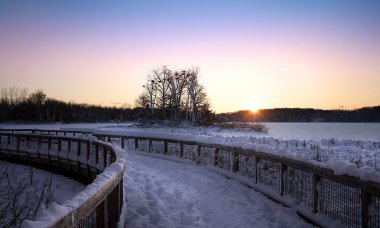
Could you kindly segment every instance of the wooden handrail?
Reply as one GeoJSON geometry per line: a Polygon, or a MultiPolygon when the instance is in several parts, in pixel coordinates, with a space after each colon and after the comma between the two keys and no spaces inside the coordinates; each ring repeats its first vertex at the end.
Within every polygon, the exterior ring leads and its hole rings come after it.
{"type": "MultiPolygon", "coordinates": [[[[34,166],[75,178],[83,183],[90,184],[84,191],[91,186],[91,182],[96,181],[96,176],[107,170],[106,168],[117,161],[117,157],[113,147],[109,144],[101,141],[65,136],[17,133],[3,132],[0,131],[0,159],[34,166]],[[82,146],[85,146],[86,150],[81,150],[82,146]],[[94,157],[98,159],[89,159],[94,157]],[[65,149],[63,145],[68,148],[65,149]]],[[[58,227],[71,227],[79,224],[83,227],[96,225],[98,227],[116,227],[124,200],[123,199],[123,184],[124,160],[121,168],[114,174],[115,178],[110,179],[104,183],[97,192],[92,192],[86,201],[81,203],[59,219],[51,221],[47,226],[58,227]],[[107,206],[107,202],[112,202],[113,206],[107,206]],[[95,212],[96,216],[92,216],[95,212]],[[116,208],[114,204],[118,205],[116,208]]],[[[38,219],[35,221],[30,221],[40,224],[38,219]]]]}
{"type": "MultiPolygon", "coordinates": [[[[310,194],[312,197],[309,204],[311,213],[321,213],[346,225],[361,227],[369,227],[377,223],[380,227],[380,195],[380,183],[369,181],[364,181],[357,177],[344,175],[336,175],[333,170],[323,167],[323,163],[314,162],[310,163],[287,157],[282,157],[275,154],[266,153],[250,149],[245,149],[238,147],[213,143],[198,142],[193,140],[182,140],[168,139],[160,137],[151,137],[133,136],[128,133],[128,136],[120,135],[92,134],[99,139],[104,139],[108,141],[115,139],[120,142],[122,148],[125,148],[125,140],[132,140],[133,149],[138,150],[140,145],[139,141],[148,141],[148,148],[146,152],[151,153],[152,142],[161,142],[161,151],[162,155],[168,155],[168,143],[179,145],[179,148],[175,148],[180,152],[173,155],[183,158],[184,150],[184,146],[196,146],[193,155],[197,164],[201,164],[200,160],[202,156],[200,151],[205,148],[209,148],[213,156],[211,165],[215,166],[219,166],[222,151],[228,153],[232,162],[229,166],[232,173],[239,174],[240,165],[246,165],[239,157],[245,156],[255,160],[255,173],[252,182],[254,186],[265,185],[265,183],[259,183],[260,169],[258,163],[270,162],[272,167],[278,170],[273,182],[278,183],[278,187],[277,192],[280,197],[286,195],[285,186],[290,184],[288,179],[291,174],[288,170],[291,169],[303,172],[309,176],[305,181],[304,185],[299,187],[305,187],[306,183],[309,182],[311,191],[303,194],[310,194]],[[327,210],[321,211],[320,207],[326,200],[323,191],[330,191],[329,195],[340,194],[338,189],[346,188],[345,194],[359,192],[360,194],[355,196],[361,200],[360,205],[356,202],[351,202],[353,208],[359,205],[358,211],[361,213],[351,213],[346,216],[359,216],[360,224],[354,224],[349,218],[337,219],[335,214],[327,210]],[[322,191],[321,186],[325,184],[325,180],[331,181],[335,188],[325,187],[322,191]],[[374,209],[376,213],[369,213],[370,204],[374,209]],[[350,187],[353,189],[351,193],[350,187]]],[[[332,203],[343,203],[338,200],[350,200],[349,198],[337,199],[330,196],[332,203]]],[[[309,218],[310,213],[301,210],[298,212],[309,218]]]]}

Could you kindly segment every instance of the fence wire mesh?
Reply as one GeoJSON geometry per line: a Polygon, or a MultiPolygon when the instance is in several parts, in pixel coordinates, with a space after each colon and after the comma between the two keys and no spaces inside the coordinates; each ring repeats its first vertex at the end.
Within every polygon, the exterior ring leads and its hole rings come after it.
{"type": "Polygon", "coordinates": [[[279,192],[280,185],[279,176],[280,167],[278,163],[267,161],[260,159],[257,165],[258,177],[258,183],[262,184],[279,192]]]}
{"type": "Polygon", "coordinates": [[[285,170],[284,177],[284,195],[288,195],[293,198],[297,200],[298,203],[305,205],[311,208],[313,207],[312,183],[312,174],[310,173],[305,172],[289,167],[285,170]]]}
{"type": "Polygon", "coordinates": [[[380,196],[376,196],[372,195],[370,198],[369,215],[369,227],[380,227],[380,196]]]}
{"type": "Polygon", "coordinates": [[[350,187],[327,179],[321,178],[318,184],[319,200],[319,212],[325,214],[332,219],[340,221],[344,226],[349,227],[361,227],[361,193],[360,189],[350,187]]]}

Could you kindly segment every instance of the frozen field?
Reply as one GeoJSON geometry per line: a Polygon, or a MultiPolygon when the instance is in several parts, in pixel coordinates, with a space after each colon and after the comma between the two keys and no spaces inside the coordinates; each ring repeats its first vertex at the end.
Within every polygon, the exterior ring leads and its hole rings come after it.
{"type": "Polygon", "coordinates": [[[269,133],[260,133],[241,130],[227,130],[214,127],[195,127],[184,124],[180,127],[170,127],[157,125],[153,125],[148,128],[136,127],[134,123],[125,123],[121,124],[111,123],[98,123],[96,124],[54,124],[32,125],[24,125],[2,124],[0,128],[33,128],[101,131],[112,134],[131,134],[135,133],[142,134],[162,133],[174,135],[180,134],[183,135],[204,136],[213,137],[215,142],[234,144],[242,146],[246,144],[254,144],[261,147],[262,152],[275,153],[288,153],[296,156],[324,162],[332,160],[342,160],[356,164],[358,167],[367,166],[373,167],[380,172],[380,123],[265,123],[269,128],[269,133]]]}
{"type": "Polygon", "coordinates": [[[182,128],[177,127],[173,128],[166,127],[138,128],[133,127],[134,123],[117,124],[111,123],[99,123],[91,124],[81,123],[79,124],[0,124],[0,128],[32,128],[55,129],[68,128],[91,129],[105,129],[119,131],[133,130],[134,131],[148,131],[180,133],[203,134],[209,135],[232,136],[240,136],[265,137],[280,139],[318,140],[331,138],[336,139],[362,140],[367,141],[380,141],[380,123],[263,123],[269,127],[269,133],[267,134],[226,130],[221,130],[217,128],[207,128],[201,127],[197,128],[186,126],[186,125],[182,128]]]}

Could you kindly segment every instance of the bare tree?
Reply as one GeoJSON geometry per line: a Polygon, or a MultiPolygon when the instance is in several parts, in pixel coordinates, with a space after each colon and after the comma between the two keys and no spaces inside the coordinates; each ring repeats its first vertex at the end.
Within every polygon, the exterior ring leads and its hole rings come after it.
{"type": "Polygon", "coordinates": [[[178,70],[172,71],[167,66],[163,66],[154,70],[148,76],[146,84],[143,86],[145,90],[137,103],[141,107],[147,107],[142,105],[144,101],[149,100],[151,111],[152,114],[157,103],[162,119],[168,119],[166,114],[170,109],[170,120],[175,121],[180,120],[183,115],[185,120],[190,120],[193,122],[197,122],[202,113],[211,113],[209,112],[199,111],[202,107],[202,110],[210,108],[204,88],[204,87],[199,84],[198,78],[199,68],[194,67],[186,70],[178,70]]]}
{"type": "Polygon", "coordinates": [[[0,227],[12,227],[20,225],[22,221],[26,219],[33,220],[37,213],[38,209],[42,203],[47,202],[47,197],[50,193],[51,190],[52,176],[46,176],[42,181],[35,178],[31,167],[27,178],[21,178],[14,174],[14,170],[5,163],[0,160],[0,227]]]}

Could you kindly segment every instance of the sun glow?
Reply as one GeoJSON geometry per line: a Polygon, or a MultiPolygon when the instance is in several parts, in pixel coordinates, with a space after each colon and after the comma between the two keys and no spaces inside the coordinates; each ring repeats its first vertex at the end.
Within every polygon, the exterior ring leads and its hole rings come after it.
{"type": "Polygon", "coordinates": [[[251,106],[250,110],[253,112],[257,112],[259,109],[259,107],[255,105],[251,106]]]}

